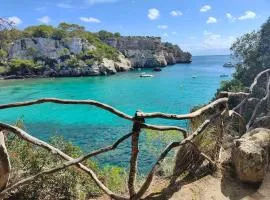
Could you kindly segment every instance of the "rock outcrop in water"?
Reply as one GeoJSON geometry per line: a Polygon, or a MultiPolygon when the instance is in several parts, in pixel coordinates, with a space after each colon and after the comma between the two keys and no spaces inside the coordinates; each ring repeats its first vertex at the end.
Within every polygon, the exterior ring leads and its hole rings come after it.
{"type": "Polygon", "coordinates": [[[125,57],[129,59],[131,62],[132,67],[162,67],[178,63],[191,63],[191,54],[188,52],[184,52],[176,45],[169,43],[162,43],[161,38],[157,37],[132,37],[128,36],[126,37],[122,37],[105,39],[104,42],[109,45],[117,49],[122,53],[123,53],[125,57]]]}

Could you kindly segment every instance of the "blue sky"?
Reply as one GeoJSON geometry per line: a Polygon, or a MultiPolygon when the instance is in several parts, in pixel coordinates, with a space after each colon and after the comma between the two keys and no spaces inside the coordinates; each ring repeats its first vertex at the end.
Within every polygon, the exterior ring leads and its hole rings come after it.
{"type": "Polygon", "coordinates": [[[270,15],[270,0],[0,0],[0,16],[8,18],[16,23],[18,28],[21,29],[30,25],[45,24],[56,25],[63,21],[71,23],[76,23],[85,26],[87,30],[95,32],[102,29],[114,32],[119,32],[123,35],[150,35],[162,37],[162,41],[168,41],[179,45],[182,49],[190,51],[194,55],[228,54],[230,45],[235,38],[247,32],[258,29],[267,19],[270,15]]]}

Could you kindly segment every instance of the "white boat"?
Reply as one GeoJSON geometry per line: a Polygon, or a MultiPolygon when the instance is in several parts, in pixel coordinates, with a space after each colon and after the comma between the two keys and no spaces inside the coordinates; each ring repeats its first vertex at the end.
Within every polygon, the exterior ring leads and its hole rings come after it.
{"type": "Polygon", "coordinates": [[[142,73],[141,72],[140,77],[153,77],[153,75],[151,74],[142,73]]]}
{"type": "Polygon", "coordinates": [[[228,62],[224,64],[223,67],[234,67],[234,65],[230,62],[228,62]]]}
{"type": "Polygon", "coordinates": [[[194,79],[198,77],[195,75],[192,76],[193,80],[194,79]]]}

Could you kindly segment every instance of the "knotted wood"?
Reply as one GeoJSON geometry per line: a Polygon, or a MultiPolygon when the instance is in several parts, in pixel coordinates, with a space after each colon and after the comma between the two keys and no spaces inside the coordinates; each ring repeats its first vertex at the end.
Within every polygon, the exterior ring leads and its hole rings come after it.
{"type": "Polygon", "coordinates": [[[3,191],[6,187],[8,183],[10,175],[11,169],[10,164],[9,157],[5,144],[5,139],[4,134],[1,130],[0,133],[0,191],[3,191]]]}

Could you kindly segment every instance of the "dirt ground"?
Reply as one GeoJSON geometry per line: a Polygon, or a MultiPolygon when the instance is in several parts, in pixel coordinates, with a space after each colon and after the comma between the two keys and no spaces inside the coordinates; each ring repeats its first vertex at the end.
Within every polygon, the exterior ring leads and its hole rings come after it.
{"type": "MultiPolygon", "coordinates": [[[[218,172],[213,175],[209,175],[195,181],[191,183],[185,184],[179,182],[169,187],[169,180],[163,179],[156,177],[155,178],[148,192],[147,196],[144,197],[145,200],[270,200],[270,171],[267,175],[263,183],[259,186],[245,184],[241,183],[231,174],[222,174],[218,172]]],[[[103,196],[95,200],[110,200],[110,198],[103,196]]]]}

